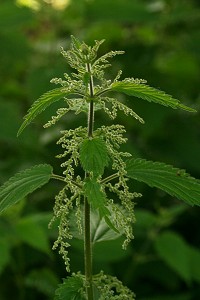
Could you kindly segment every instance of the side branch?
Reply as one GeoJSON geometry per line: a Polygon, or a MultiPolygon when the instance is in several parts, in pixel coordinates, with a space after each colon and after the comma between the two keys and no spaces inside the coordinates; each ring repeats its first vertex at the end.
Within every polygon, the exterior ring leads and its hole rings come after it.
{"type": "Polygon", "coordinates": [[[114,173],[116,174],[113,174],[107,177],[100,181],[102,182],[99,183],[103,184],[108,182],[114,179],[119,177],[119,173],[114,173]]]}
{"type": "MultiPolygon", "coordinates": [[[[59,180],[66,183],[65,177],[59,175],[53,174],[52,174],[51,178],[54,179],[59,180]]],[[[80,188],[81,189],[82,189],[82,185],[78,183],[73,180],[71,180],[71,183],[76,186],[80,188]]]]}
{"type": "Polygon", "coordinates": [[[107,92],[112,91],[111,88],[107,88],[103,90],[96,93],[95,96],[96,97],[100,96],[107,92]]]}

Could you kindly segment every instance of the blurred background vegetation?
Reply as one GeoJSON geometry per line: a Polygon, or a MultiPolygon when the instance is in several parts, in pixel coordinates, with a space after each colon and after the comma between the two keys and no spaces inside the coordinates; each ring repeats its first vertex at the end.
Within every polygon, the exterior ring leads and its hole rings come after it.
{"type": "MultiPolygon", "coordinates": [[[[76,116],[69,114],[58,126],[43,130],[42,126],[56,110],[57,104],[44,113],[17,139],[16,133],[28,108],[42,93],[55,87],[49,82],[52,77],[62,77],[63,72],[71,72],[60,52],[60,46],[68,48],[71,34],[92,45],[94,39],[106,39],[100,50],[100,54],[113,50],[125,50],[126,54],[113,59],[113,68],[108,69],[108,77],[114,78],[118,69],[123,69],[123,77],[134,77],[146,79],[149,85],[165,91],[186,104],[199,110],[200,96],[200,2],[196,0],[33,0],[1,0],[0,7],[0,156],[0,185],[16,172],[40,163],[50,163],[58,173],[61,173],[58,160],[53,157],[61,150],[54,144],[61,128],[73,128],[87,122],[84,115],[76,116]]],[[[137,221],[134,227],[135,238],[126,252],[121,249],[121,240],[97,243],[94,250],[94,271],[104,270],[108,273],[115,275],[137,294],[137,300],[183,300],[200,299],[200,211],[198,207],[189,207],[164,193],[133,181],[132,189],[144,194],[137,202],[135,212],[137,221]]],[[[52,299],[57,285],[66,275],[63,263],[57,252],[51,252],[51,246],[56,234],[56,229],[48,230],[47,226],[52,214],[54,196],[60,188],[59,183],[52,183],[22,201],[18,205],[4,213],[0,219],[0,300],[52,299]]],[[[118,119],[114,122],[126,125],[129,144],[123,147],[135,156],[163,162],[185,169],[196,178],[200,178],[200,120],[199,115],[170,109],[136,99],[126,98],[129,105],[147,121],[143,126],[133,119],[119,114],[118,119]]],[[[83,270],[82,248],[79,241],[74,240],[70,252],[72,271],[83,270]]],[[[105,115],[96,113],[96,126],[105,122],[105,115]]]]}

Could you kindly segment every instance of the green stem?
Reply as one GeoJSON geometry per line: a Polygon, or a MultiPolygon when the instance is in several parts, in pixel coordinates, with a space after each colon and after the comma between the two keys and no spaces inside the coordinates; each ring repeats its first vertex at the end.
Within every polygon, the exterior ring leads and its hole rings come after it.
{"type": "MultiPolygon", "coordinates": [[[[84,201],[84,258],[85,268],[86,286],[87,300],[94,300],[93,288],[92,279],[92,243],[91,239],[90,220],[90,216],[91,208],[87,198],[85,196],[84,201]]],[[[88,138],[92,138],[93,134],[94,112],[94,103],[92,99],[89,104],[88,121],[88,138]]],[[[91,100],[94,96],[94,94],[93,79],[91,73],[91,65],[87,62],[86,66],[88,73],[90,73],[89,89],[91,100]]],[[[86,173],[85,177],[90,176],[88,175],[90,174],[86,173]]]]}
{"type": "Polygon", "coordinates": [[[98,92],[98,93],[95,94],[96,98],[97,97],[107,92],[112,91],[111,88],[107,88],[103,90],[98,92]]]}
{"type": "Polygon", "coordinates": [[[103,184],[108,182],[114,179],[119,177],[119,173],[114,173],[116,174],[113,174],[107,177],[100,181],[102,182],[99,183],[103,184]]]}
{"type": "Polygon", "coordinates": [[[88,300],[93,300],[93,295],[92,276],[92,247],[90,231],[90,205],[88,202],[87,198],[85,196],[84,203],[84,246],[85,266],[86,287],[87,299],[88,300]]]}
{"type": "Polygon", "coordinates": [[[93,133],[94,114],[94,101],[92,100],[94,97],[94,89],[93,78],[91,74],[91,65],[92,64],[88,63],[86,65],[87,70],[90,75],[89,86],[89,91],[91,100],[89,104],[88,121],[88,137],[92,137],[93,133]]]}
{"type": "MultiPolygon", "coordinates": [[[[53,174],[52,173],[51,178],[54,179],[59,180],[66,183],[65,177],[59,175],[53,174]]],[[[78,183],[73,180],[71,180],[71,182],[74,186],[75,185],[81,189],[82,189],[82,185],[78,183]]]]}
{"type": "Polygon", "coordinates": [[[66,182],[65,179],[65,177],[59,175],[53,174],[51,176],[52,179],[60,180],[61,181],[66,182]]]}

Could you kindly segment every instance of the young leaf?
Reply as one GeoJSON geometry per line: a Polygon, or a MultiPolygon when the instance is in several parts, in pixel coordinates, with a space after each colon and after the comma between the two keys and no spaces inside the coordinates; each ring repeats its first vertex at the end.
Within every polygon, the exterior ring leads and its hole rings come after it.
{"type": "Polygon", "coordinates": [[[165,191],[169,194],[178,198],[178,199],[182,200],[191,205],[196,205],[200,206],[200,180],[196,179],[192,177],[183,170],[178,169],[166,164],[157,162],[148,161],[144,159],[131,159],[127,161],[126,168],[127,172],[127,176],[134,179],[145,183],[152,187],[155,187],[165,191]]]}
{"type": "Polygon", "coordinates": [[[105,166],[107,166],[109,159],[108,152],[104,140],[100,138],[91,138],[93,139],[88,139],[83,141],[83,142],[80,146],[80,160],[83,168],[86,172],[90,172],[92,171],[94,175],[102,175],[104,171],[105,166]]]}
{"type": "Polygon", "coordinates": [[[107,216],[105,215],[110,215],[110,212],[106,206],[105,207],[106,201],[106,197],[102,191],[101,190],[101,186],[94,178],[92,179],[86,178],[84,187],[86,196],[89,202],[93,207],[94,209],[98,209],[101,218],[107,216]]]}
{"type": "Polygon", "coordinates": [[[86,300],[86,298],[84,295],[84,286],[83,281],[81,277],[77,275],[73,275],[72,277],[68,277],[66,280],[65,278],[63,284],[60,284],[58,288],[55,292],[55,296],[54,300],[86,300]]]}
{"type": "Polygon", "coordinates": [[[25,170],[19,173],[18,173],[7,181],[4,185],[0,187],[0,213],[8,207],[13,205],[38,188],[39,188],[45,184],[50,180],[52,173],[52,168],[51,166],[46,164],[47,165],[38,165],[33,167],[33,168],[25,170]]]}
{"type": "Polygon", "coordinates": [[[31,123],[33,119],[43,111],[50,105],[55,102],[59,100],[70,93],[70,92],[63,91],[63,88],[57,88],[47,92],[42,95],[41,95],[39,99],[35,101],[29,110],[27,114],[24,118],[24,121],[21,126],[17,134],[17,136],[19,136],[25,128],[25,127],[31,123]]]}
{"type": "Polygon", "coordinates": [[[93,207],[94,209],[98,209],[99,211],[100,218],[104,218],[109,227],[116,232],[119,233],[119,231],[117,230],[108,216],[110,215],[110,211],[109,210],[106,206],[106,196],[101,190],[101,185],[94,179],[96,178],[89,179],[91,178],[86,178],[84,187],[85,193],[86,196],[89,202],[93,207]]]}
{"type": "Polygon", "coordinates": [[[150,102],[154,102],[165,106],[168,106],[174,109],[178,108],[191,112],[196,112],[196,110],[181,104],[179,100],[173,98],[170,95],[166,94],[162,91],[156,89],[144,84],[131,82],[122,81],[120,82],[114,82],[111,87],[111,90],[114,91],[120,92],[128,95],[138,97],[136,98],[141,98],[150,102]]]}

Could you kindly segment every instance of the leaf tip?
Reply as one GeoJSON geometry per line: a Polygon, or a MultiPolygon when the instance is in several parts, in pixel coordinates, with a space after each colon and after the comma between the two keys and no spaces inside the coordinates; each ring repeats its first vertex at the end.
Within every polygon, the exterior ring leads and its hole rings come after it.
{"type": "Polygon", "coordinates": [[[195,109],[182,104],[179,104],[178,106],[179,108],[189,112],[195,113],[198,111],[195,109]]]}
{"type": "Polygon", "coordinates": [[[17,132],[17,138],[20,136],[23,130],[22,125],[17,132]]]}

